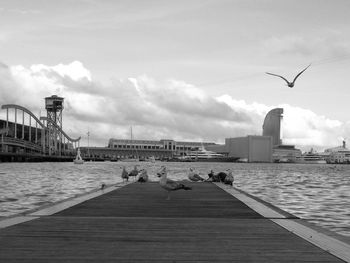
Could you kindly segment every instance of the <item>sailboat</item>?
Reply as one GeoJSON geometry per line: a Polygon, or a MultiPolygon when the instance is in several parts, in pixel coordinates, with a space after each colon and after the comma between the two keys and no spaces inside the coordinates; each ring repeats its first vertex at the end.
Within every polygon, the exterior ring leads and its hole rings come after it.
{"type": "Polygon", "coordinates": [[[139,158],[136,148],[133,148],[134,144],[133,146],[133,140],[132,127],[130,127],[131,135],[131,156],[128,156],[131,158],[127,158],[121,159],[121,161],[128,162],[138,162],[139,160],[139,158]]]}
{"type": "Polygon", "coordinates": [[[83,164],[84,162],[84,161],[81,156],[80,149],[79,147],[77,150],[77,154],[75,159],[74,160],[74,164],[83,164]]]}

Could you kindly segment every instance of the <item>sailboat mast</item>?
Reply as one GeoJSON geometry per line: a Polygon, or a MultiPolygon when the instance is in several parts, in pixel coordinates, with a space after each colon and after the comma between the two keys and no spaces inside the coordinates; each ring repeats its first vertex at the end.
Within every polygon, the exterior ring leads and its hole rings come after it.
{"type": "Polygon", "coordinates": [[[132,129],[132,125],[130,128],[131,134],[131,143],[133,140],[132,129]]]}
{"type": "Polygon", "coordinates": [[[138,153],[136,147],[136,145],[134,145],[133,141],[132,126],[130,127],[131,137],[131,150],[133,157],[134,158],[138,158],[138,153]]]}

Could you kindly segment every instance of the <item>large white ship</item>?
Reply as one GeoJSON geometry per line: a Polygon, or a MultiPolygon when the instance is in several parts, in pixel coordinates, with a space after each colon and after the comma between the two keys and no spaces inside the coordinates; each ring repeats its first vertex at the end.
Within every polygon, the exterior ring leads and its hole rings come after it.
{"type": "Polygon", "coordinates": [[[296,162],[299,163],[317,164],[326,164],[326,155],[315,152],[312,148],[309,152],[305,153],[300,156],[296,157],[296,162]]]}
{"type": "Polygon", "coordinates": [[[202,146],[199,150],[191,151],[187,152],[186,155],[181,156],[177,158],[178,160],[183,161],[197,161],[202,162],[200,161],[207,162],[232,162],[237,160],[239,158],[228,157],[222,154],[216,153],[217,152],[207,150],[202,146]]]}

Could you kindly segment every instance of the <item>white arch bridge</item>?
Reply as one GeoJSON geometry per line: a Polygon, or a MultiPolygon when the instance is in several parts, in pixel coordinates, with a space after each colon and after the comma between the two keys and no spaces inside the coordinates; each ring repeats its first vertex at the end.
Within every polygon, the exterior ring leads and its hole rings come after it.
{"type": "Polygon", "coordinates": [[[55,123],[50,119],[46,117],[37,118],[31,111],[24,107],[14,104],[6,104],[1,106],[1,109],[6,110],[6,119],[0,121],[1,147],[0,154],[16,154],[39,155],[63,157],[64,156],[71,156],[75,155],[75,150],[79,144],[81,137],[74,139],[69,136],[55,123]],[[49,123],[51,128],[49,130],[49,123]]]}

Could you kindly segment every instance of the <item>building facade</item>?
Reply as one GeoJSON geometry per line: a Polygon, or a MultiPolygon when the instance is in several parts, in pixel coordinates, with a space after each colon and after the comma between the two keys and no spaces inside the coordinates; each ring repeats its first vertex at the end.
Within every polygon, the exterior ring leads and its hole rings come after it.
{"type": "Polygon", "coordinates": [[[350,162],[350,150],[346,147],[346,143],[344,139],[342,146],[326,149],[325,152],[327,155],[326,159],[327,163],[340,164],[349,164],[350,162]]]}
{"type": "Polygon", "coordinates": [[[272,155],[273,149],[272,145],[273,141],[271,136],[263,136],[249,135],[245,137],[227,138],[226,137],[225,142],[226,149],[228,152],[228,156],[233,157],[239,158],[241,160],[245,160],[248,162],[272,162],[272,155]]]}
{"type": "Polygon", "coordinates": [[[294,145],[284,145],[282,142],[282,128],[283,112],[283,108],[276,108],[269,111],[265,117],[263,125],[263,136],[271,136],[272,138],[273,147],[272,162],[295,162],[301,156],[301,152],[298,148],[297,150],[294,145]]]}
{"type": "Polygon", "coordinates": [[[273,145],[280,145],[282,144],[281,135],[281,123],[283,116],[283,108],[275,108],[268,112],[266,116],[265,117],[263,125],[263,136],[271,136],[272,138],[273,145]]]}
{"type": "Polygon", "coordinates": [[[168,159],[172,158],[176,156],[181,156],[185,155],[189,152],[198,150],[203,147],[206,147],[210,145],[216,145],[215,143],[207,142],[189,142],[177,141],[169,139],[155,140],[142,140],[120,139],[111,138],[108,142],[108,147],[81,147],[81,153],[84,158],[90,157],[100,159],[115,159],[131,157],[138,157],[142,159],[150,157],[154,157],[158,159],[168,159]]]}
{"type": "Polygon", "coordinates": [[[167,139],[157,140],[139,140],[121,139],[117,139],[111,138],[108,144],[108,148],[119,149],[125,149],[148,150],[168,150],[173,152],[177,154],[181,154],[181,152],[191,151],[196,150],[203,146],[205,147],[209,145],[215,145],[215,143],[201,142],[184,142],[167,139]]]}

